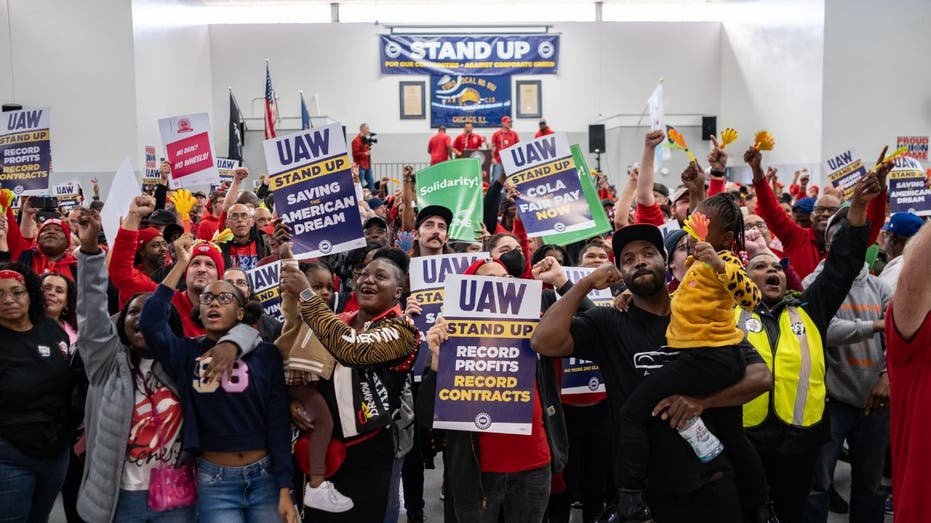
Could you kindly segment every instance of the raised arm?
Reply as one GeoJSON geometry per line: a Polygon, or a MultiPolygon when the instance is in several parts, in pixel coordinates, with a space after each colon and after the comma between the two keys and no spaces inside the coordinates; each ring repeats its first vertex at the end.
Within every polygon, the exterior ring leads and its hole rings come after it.
{"type": "Polygon", "coordinates": [[[140,292],[152,292],[157,284],[147,275],[133,266],[139,227],[142,219],[153,211],[155,207],[155,200],[150,196],[137,196],[132,201],[128,212],[113,242],[109,267],[110,277],[114,285],[120,294],[121,302],[140,292]]]}
{"type": "Polygon", "coordinates": [[[707,192],[707,196],[709,197],[724,191],[726,180],[726,166],[728,157],[726,153],[717,141],[716,137],[712,134],[711,139],[713,147],[707,158],[710,166],[710,174],[707,192]]]}
{"type": "Polygon", "coordinates": [[[414,209],[416,203],[415,180],[412,166],[404,166],[403,173],[402,203],[401,212],[402,230],[407,231],[415,230],[416,216],[414,209]]]}
{"type": "Polygon", "coordinates": [[[655,150],[658,145],[662,143],[665,138],[665,133],[661,130],[655,130],[646,134],[642,153],[637,185],[637,204],[647,207],[652,207],[655,203],[655,198],[653,194],[653,189],[655,178],[654,168],[655,150]]]}
{"type": "Polygon", "coordinates": [[[767,180],[761,165],[762,157],[760,152],[751,146],[744,155],[745,162],[750,166],[753,174],[753,184],[757,198],[757,210],[775,236],[779,238],[787,250],[806,238],[804,229],[788,216],[780,204],[771,185],[767,180]]]}
{"type": "Polygon", "coordinates": [[[503,170],[492,183],[484,195],[483,208],[483,220],[486,229],[490,234],[494,234],[498,224],[498,212],[504,184],[506,177],[503,170]]]}
{"type": "Polygon", "coordinates": [[[615,231],[629,225],[630,215],[630,210],[637,193],[639,167],[633,167],[630,172],[628,180],[624,187],[618,200],[615,205],[614,222],[615,231]]]}
{"type": "Polygon", "coordinates": [[[219,223],[218,230],[223,230],[225,226],[225,217],[226,211],[235,204],[239,196],[241,184],[248,176],[249,172],[247,168],[243,167],[239,167],[234,170],[234,176],[230,187],[227,192],[223,202],[223,212],[220,218],[224,220],[219,223]]]}
{"type": "Polygon", "coordinates": [[[101,383],[104,378],[101,374],[107,363],[115,354],[119,346],[116,342],[117,336],[113,323],[108,320],[108,279],[105,264],[105,256],[97,242],[97,238],[101,228],[100,217],[95,211],[79,217],[79,236],[81,240],[81,247],[77,253],[78,265],[77,318],[78,330],[81,334],[77,342],[77,349],[84,363],[89,380],[93,383],[101,383]]]}
{"type": "Polygon", "coordinates": [[[919,232],[910,241],[904,255],[905,257],[892,304],[893,318],[893,325],[903,340],[911,340],[921,327],[931,308],[931,279],[927,275],[928,261],[931,257],[931,228],[926,223],[919,232]]]}

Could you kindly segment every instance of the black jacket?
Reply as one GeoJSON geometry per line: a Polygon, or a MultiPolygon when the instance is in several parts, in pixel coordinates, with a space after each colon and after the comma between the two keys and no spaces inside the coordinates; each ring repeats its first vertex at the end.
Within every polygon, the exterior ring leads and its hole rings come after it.
{"type": "MultiPolygon", "coordinates": [[[[250,232],[249,241],[256,241],[256,252],[259,260],[260,260],[271,254],[268,250],[265,238],[265,233],[261,232],[257,224],[254,224],[250,232]]],[[[231,260],[229,252],[232,245],[234,245],[234,240],[229,241],[220,245],[221,251],[223,255],[224,265],[225,269],[232,268],[231,260]]]]}
{"type": "MultiPolygon", "coordinates": [[[[817,327],[822,340],[826,340],[826,333],[830,322],[846,298],[855,279],[862,269],[867,249],[869,226],[851,227],[845,223],[835,234],[824,269],[803,293],[788,292],[771,310],[761,303],[756,311],[759,315],[771,345],[771,349],[774,353],[780,338],[779,316],[787,306],[797,306],[805,311],[817,327]]],[[[793,427],[780,420],[774,414],[771,400],[770,414],[761,425],[746,430],[747,435],[757,448],[779,454],[793,454],[818,448],[830,439],[830,426],[826,411],[821,421],[808,428],[793,427]]]]}

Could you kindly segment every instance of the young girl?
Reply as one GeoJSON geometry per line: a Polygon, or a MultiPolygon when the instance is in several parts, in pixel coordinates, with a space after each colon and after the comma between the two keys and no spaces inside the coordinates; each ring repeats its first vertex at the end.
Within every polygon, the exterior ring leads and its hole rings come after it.
{"type": "MultiPolygon", "coordinates": [[[[338,491],[332,483],[326,480],[325,456],[333,434],[334,421],[324,398],[317,389],[317,383],[321,378],[330,379],[336,361],[326,350],[301,318],[298,302],[291,296],[282,292],[282,312],[285,318],[282,335],[276,342],[285,362],[286,382],[289,386],[289,395],[293,399],[291,407],[292,417],[300,428],[306,430],[313,427],[308,446],[308,480],[304,490],[303,503],[308,507],[334,513],[345,512],[353,508],[353,501],[338,491]]],[[[329,306],[333,307],[333,275],[326,266],[318,263],[310,263],[302,267],[313,292],[321,297],[329,306]]],[[[298,264],[294,259],[282,259],[283,265],[298,264]]]]}
{"type": "MultiPolygon", "coordinates": [[[[736,383],[744,373],[746,364],[737,345],[743,341],[745,334],[737,327],[733,303],[752,311],[761,299],[760,291],[748,276],[734,252],[744,250],[742,212],[730,197],[722,193],[704,200],[695,210],[708,218],[707,234],[703,240],[694,242],[693,255],[685,262],[688,269],[671,301],[672,316],[666,334],[668,346],[681,351],[676,359],[659,370],[635,389],[622,408],[619,435],[622,461],[618,510],[623,522],[653,521],[643,498],[649,454],[647,427],[653,408],[660,400],[673,394],[706,395],[736,383]]],[[[758,490],[746,506],[761,507],[761,515],[749,521],[769,521],[769,505],[760,460],[742,433],[739,409],[714,428],[733,462],[740,468],[740,480],[744,485],[754,484],[749,490],[758,490]]]]}

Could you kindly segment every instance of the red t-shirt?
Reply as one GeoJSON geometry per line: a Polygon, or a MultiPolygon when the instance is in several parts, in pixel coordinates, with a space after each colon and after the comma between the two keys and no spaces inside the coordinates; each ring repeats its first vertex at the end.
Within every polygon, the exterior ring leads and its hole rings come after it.
{"type": "Polygon", "coordinates": [[[550,127],[546,127],[545,130],[538,130],[535,135],[535,138],[540,138],[540,137],[549,135],[554,134],[554,132],[550,127]]]}
{"type": "Polygon", "coordinates": [[[461,152],[465,151],[467,149],[478,149],[485,141],[483,137],[477,134],[473,133],[467,136],[465,133],[461,133],[453,142],[453,148],[461,152]]]}
{"type": "Polygon", "coordinates": [[[519,135],[512,129],[505,131],[500,129],[494,133],[491,140],[494,147],[494,157],[495,161],[500,163],[500,156],[499,154],[500,150],[505,149],[519,142],[519,135]]]}
{"type": "Polygon", "coordinates": [[[451,138],[443,132],[443,134],[437,133],[428,141],[428,152],[430,155],[430,164],[433,165],[448,160],[449,156],[448,148],[451,142],[451,138]]]}
{"type": "Polygon", "coordinates": [[[931,314],[927,315],[921,327],[910,340],[906,341],[899,334],[894,324],[892,303],[890,302],[886,316],[885,332],[887,347],[886,359],[890,388],[890,433],[891,437],[893,486],[896,523],[926,523],[931,521],[931,504],[927,500],[931,485],[931,394],[931,314]]]}
{"type": "Polygon", "coordinates": [[[371,169],[371,157],[365,153],[370,151],[371,147],[369,144],[363,142],[362,138],[360,133],[351,141],[351,150],[353,162],[357,163],[361,169],[371,169]]]}
{"type": "Polygon", "coordinates": [[[226,268],[238,268],[247,271],[256,268],[259,260],[257,250],[256,240],[253,240],[241,246],[231,242],[229,245],[229,251],[230,267],[226,268]]]}
{"type": "Polygon", "coordinates": [[[482,472],[501,473],[512,473],[536,469],[549,464],[550,460],[550,451],[543,424],[542,411],[542,405],[536,385],[533,393],[532,422],[532,430],[530,435],[487,433],[479,433],[479,448],[480,468],[482,472]]]}

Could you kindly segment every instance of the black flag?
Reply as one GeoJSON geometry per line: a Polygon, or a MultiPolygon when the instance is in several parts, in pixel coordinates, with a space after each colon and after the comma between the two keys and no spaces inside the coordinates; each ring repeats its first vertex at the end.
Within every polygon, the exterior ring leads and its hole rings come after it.
{"type": "Polygon", "coordinates": [[[244,143],[245,129],[245,123],[238,104],[233,94],[231,88],[229,92],[230,102],[229,127],[229,141],[228,158],[238,160],[242,162],[243,158],[242,151],[244,143]]]}

